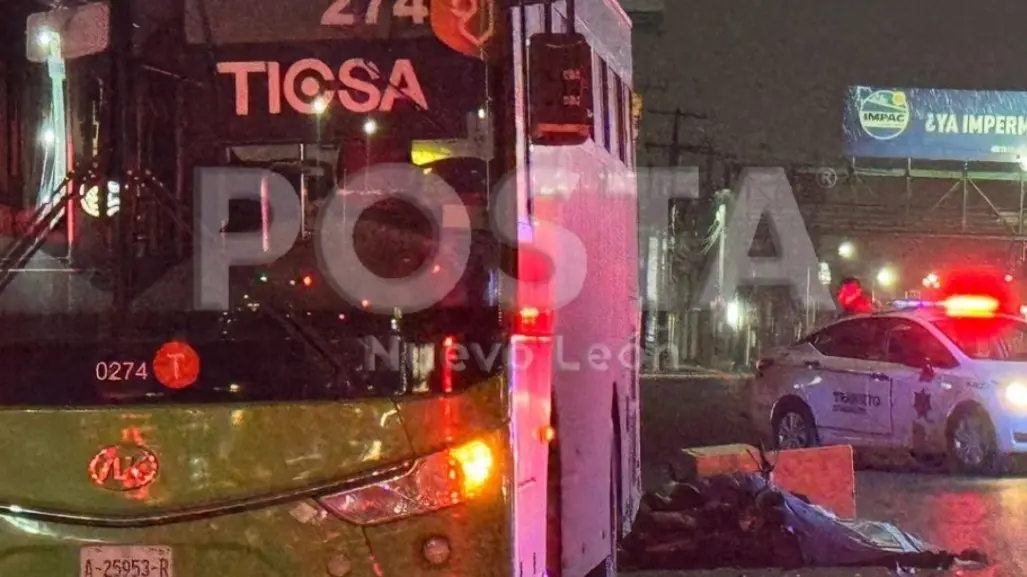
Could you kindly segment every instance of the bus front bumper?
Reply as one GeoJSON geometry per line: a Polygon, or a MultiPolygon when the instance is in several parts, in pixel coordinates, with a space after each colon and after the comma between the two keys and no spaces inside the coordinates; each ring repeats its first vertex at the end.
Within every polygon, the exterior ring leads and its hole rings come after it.
{"type": "Polygon", "coordinates": [[[361,527],[339,519],[314,500],[305,500],[248,512],[176,524],[127,529],[94,527],[37,521],[18,516],[0,516],[0,575],[44,577],[334,577],[446,575],[509,576],[511,559],[508,515],[500,498],[466,503],[435,512],[380,525],[361,527]]]}

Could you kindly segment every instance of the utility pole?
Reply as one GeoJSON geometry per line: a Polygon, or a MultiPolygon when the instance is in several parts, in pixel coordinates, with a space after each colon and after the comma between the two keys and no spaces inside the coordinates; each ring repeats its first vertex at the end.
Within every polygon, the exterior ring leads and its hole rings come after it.
{"type": "MultiPolygon", "coordinates": [[[[670,230],[653,231],[656,237],[657,261],[661,264],[657,268],[656,280],[657,288],[651,314],[651,321],[656,323],[657,342],[665,341],[671,350],[676,351],[673,357],[676,361],[680,356],[680,342],[676,306],[668,307],[662,305],[668,301],[670,271],[673,261],[672,255],[676,254],[677,248],[676,227],[679,207],[673,200],[668,208],[670,212],[670,230]],[[666,311],[666,323],[662,322],[664,309],[676,309],[666,311]],[[665,326],[665,337],[661,339],[661,334],[665,326]]],[[[673,117],[670,144],[646,144],[649,147],[667,150],[667,167],[680,167],[681,155],[687,148],[681,144],[681,133],[682,120],[689,118],[701,118],[701,115],[685,112],[678,108],[671,113],[673,117]]],[[[663,358],[653,360],[658,368],[662,370],[663,358]]],[[[649,111],[650,113],[659,115],[668,113],[661,111],[649,111]]],[[[658,345],[656,350],[663,348],[658,345]]],[[[654,255],[648,255],[651,259],[654,255]]]]}
{"type": "Polygon", "coordinates": [[[702,120],[707,118],[705,115],[687,111],[678,108],[673,111],[651,110],[647,109],[644,114],[673,117],[671,140],[669,144],[648,142],[644,145],[648,148],[667,150],[668,157],[667,166],[679,166],[682,152],[713,153],[705,146],[685,145],[681,143],[680,134],[682,120],[689,119],[695,119],[702,120]]]}
{"type": "Polygon", "coordinates": [[[668,150],[668,166],[675,167],[680,166],[680,156],[681,150],[680,135],[680,131],[682,116],[682,112],[679,108],[674,111],[671,140],[668,150]]]}
{"type": "MultiPolygon", "coordinates": [[[[664,303],[675,300],[669,298],[670,279],[672,275],[670,270],[674,261],[672,257],[676,251],[676,238],[677,204],[673,199],[667,209],[670,213],[669,224],[669,230],[657,231],[659,256],[658,278],[657,303],[664,303]]],[[[670,307],[662,306],[657,307],[657,319],[658,327],[665,324],[665,341],[671,351],[676,351],[672,357],[675,361],[680,358],[680,344],[677,335],[677,307],[673,303],[670,307]],[[664,309],[668,309],[665,315],[665,323],[658,317],[663,315],[664,309]]],[[[680,132],[682,115],[680,109],[676,109],[673,118],[671,141],[667,149],[668,155],[667,165],[671,167],[678,167],[680,163],[680,132]]],[[[663,359],[659,358],[655,360],[662,371],[663,359]]]]}
{"type": "MultiPolygon", "coordinates": [[[[677,108],[673,110],[647,109],[646,114],[673,117],[670,142],[666,144],[651,142],[644,144],[647,148],[667,151],[667,166],[675,167],[680,166],[682,153],[691,153],[704,156],[707,160],[705,170],[706,178],[712,178],[714,158],[727,159],[731,156],[718,150],[707,140],[697,144],[682,144],[681,139],[681,131],[684,120],[708,120],[707,115],[677,108]]],[[[697,315],[689,310],[684,317],[686,321],[676,332],[672,327],[668,326],[668,338],[672,336],[675,343],[684,341],[688,349],[687,357],[705,357],[707,353],[714,355],[715,351],[699,351],[700,340],[698,337],[701,325],[708,318],[711,322],[711,330],[715,330],[716,326],[715,320],[704,315],[697,315]]],[[[678,212],[682,207],[675,203],[670,206],[672,230],[668,232],[668,243],[661,243],[661,247],[667,247],[663,254],[676,254],[678,212]]],[[[709,179],[706,189],[713,189],[713,181],[709,179]]],[[[668,315],[668,325],[673,324],[673,315],[668,315]]],[[[689,282],[696,280],[694,274],[689,274],[689,282]]],[[[718,268],[718,272],[724,269],[722,263],[718,268]]],[[[723,259],[723,249],[720,255],[723,259]]]]}

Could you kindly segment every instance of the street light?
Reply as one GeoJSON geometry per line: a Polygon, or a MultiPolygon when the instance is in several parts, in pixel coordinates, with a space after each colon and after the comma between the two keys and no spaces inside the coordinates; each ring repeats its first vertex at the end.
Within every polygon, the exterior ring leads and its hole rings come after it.
{"type": "Polygon", "coordinates": [[[56,141],[56,132],[51,128],[47,127],[42,130],[40,134],[40,140],[43,145],[49,147],[54,145],[56,141]]]}
{"type": "Polygon", "coordinates": [[[312,102],[312,106],[315,114],[320,115],[324,113],[327,109],[329,104],[328,99],[324,96],[320,96],[312,102]]]}
{"type": "Polygon", "coordinates": [[[742,313],[740,303],[736,300],[732,300],[727,303],[725,318],[726,322],[732,329],[736,329],[740,327],[742,313]]]}
{"type": "Polygon", "coordinates": [[[363,125],[363,130],[366,135],[371,136],[377,132],[378,126],[376,122],[372,119],[367,119],[363,125]]]}
{"type": "Polygon", "coordinates": [[[850,242],[847,241],[840,244],[838,248],[838,253],[840,257],[844,259],[848,259],[852,258],[855,254],[855,246],[850,242]]]}
{"type": "Polygon", "coordinates": [[[897,274],[893,268],[887,266],[880,269],[877,274],[876,277],[877,284],[884,288],[889,288],[895,284],[897,280],[897,274]]]}
{"type": "Polygon", "coordinates": [[[43,28],[39,30],[36,38],[39,45],[43,47],[49,47],[58,41],[60,37],[57,33],[47,28],[43,28]]]}
{"type": "Polygon", "coordinates": [[[932,272],[925,276],[922,283],[925,288],[932,288],[936,289],[940,288],[940,280],[937,274],[932,272]]]}

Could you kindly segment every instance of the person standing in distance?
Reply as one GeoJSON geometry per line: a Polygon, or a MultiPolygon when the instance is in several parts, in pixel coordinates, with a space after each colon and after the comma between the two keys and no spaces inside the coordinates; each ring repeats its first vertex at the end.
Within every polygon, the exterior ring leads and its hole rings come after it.
{"type": "Polygon", "coordinates": [[[873,312],[874,308],[871,300],[864,291],[861,282],[856,277],[850,277],[843,280],[836,296],[841,307],[841,311],[840,316],[844,317],[859,314],[864,314],[873,312]]]}

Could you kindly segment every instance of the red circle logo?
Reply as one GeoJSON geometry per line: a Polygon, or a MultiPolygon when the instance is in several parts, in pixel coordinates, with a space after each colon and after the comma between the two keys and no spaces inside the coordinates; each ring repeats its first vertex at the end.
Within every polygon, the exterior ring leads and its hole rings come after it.
{"type": "Polygon", "coordinates": [[[163,345],[157,352],[153,361],[153,369],[155,377],[165,387],[173,389],[180,389],[185,388],[195,383],[199,376],[200,370],[200,360],[196,351],[187,343],[179,341],[172,341],[163,345]]]}
{"type": "Polygon", "coordinates": [[[108,447],[100,451],[89,463],[88,471],[93,483],[102,488],[114,491],[131,491],[140,489],[152,484],[158,475],[159,465],[156,455],[144,447],[135,445],[120,445],[108,447]]]}

